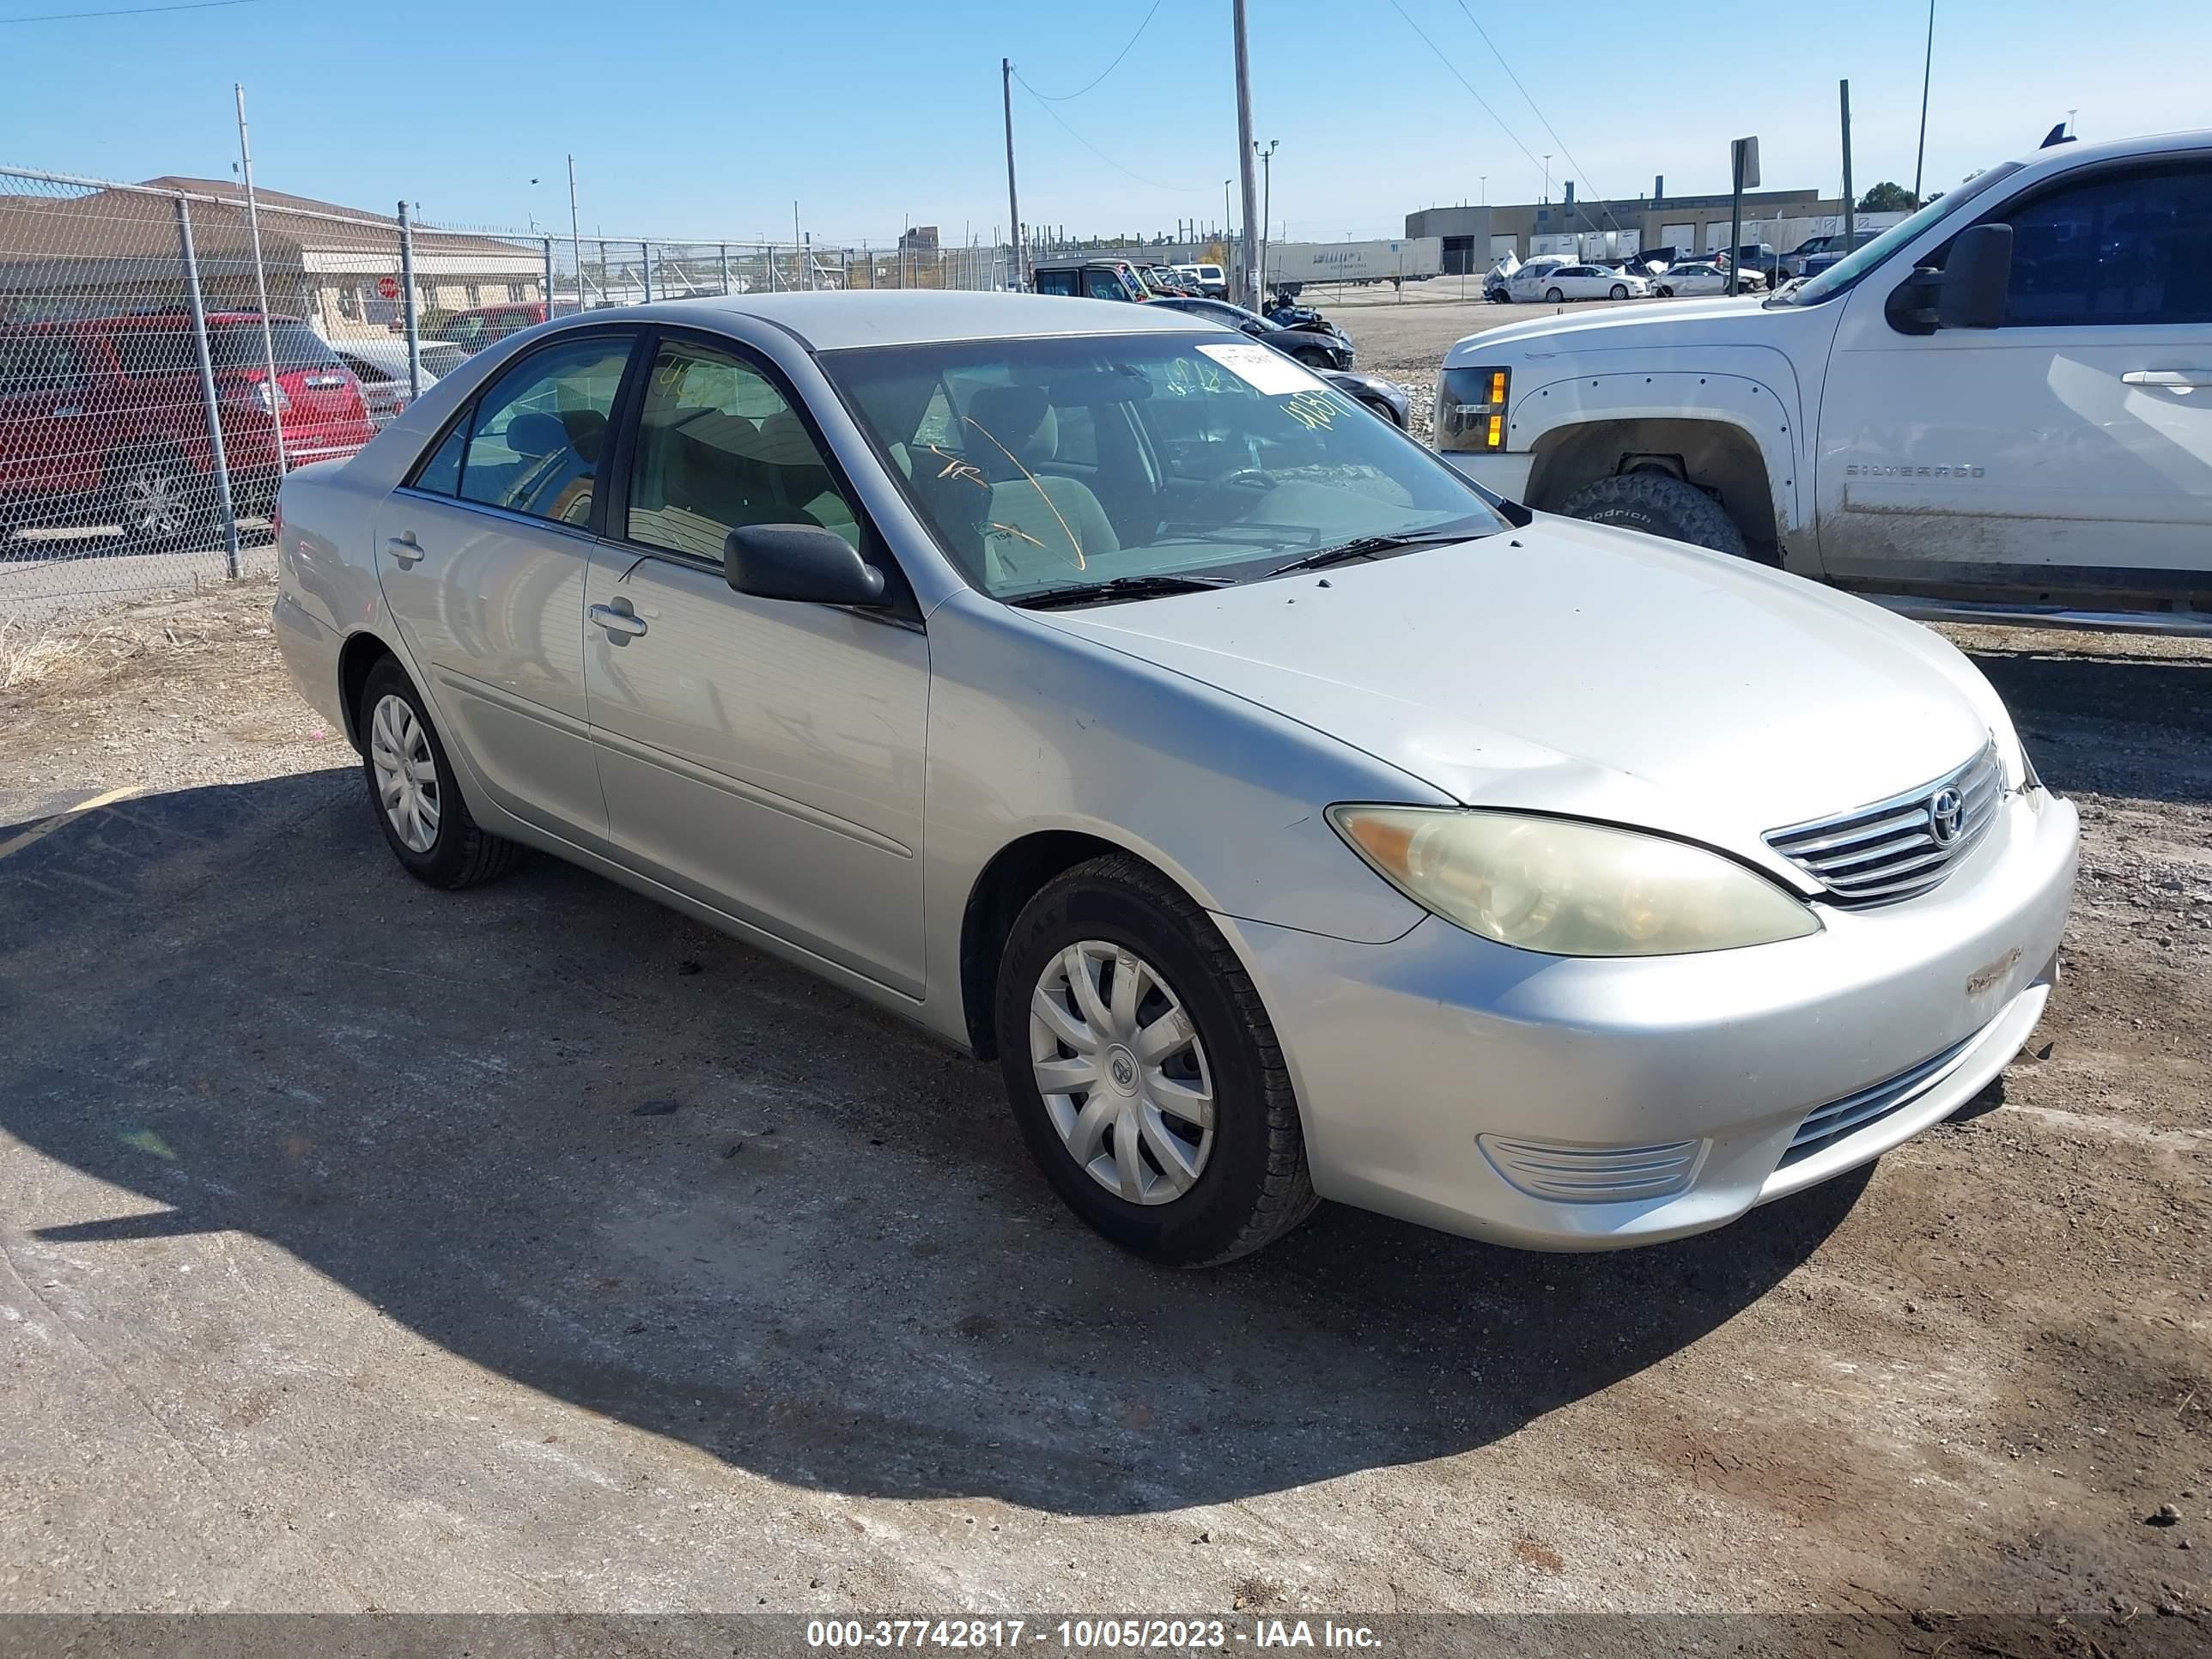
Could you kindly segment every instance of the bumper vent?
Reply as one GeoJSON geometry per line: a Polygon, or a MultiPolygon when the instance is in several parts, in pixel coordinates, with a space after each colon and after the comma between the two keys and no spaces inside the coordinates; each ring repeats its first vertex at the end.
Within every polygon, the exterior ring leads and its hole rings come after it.
{"type": "Polygon", "coordinates": [[[1960,1058],[1984,1033],[1980,1031],[1895,1077],[1814,1109],[1802,1123],[1778,1166],[1785,1168],[1815,1154],[1905,1108],[1939,1083],[1960,1058]]]}
{"type": "Polygon", "coordinates": [[[1993,743],[1967,763],[1917,789],[1843,814],[1766,833],[1766,844],[1819,881],[1839,904],[1868,905],[1895,902],[1927,891],[1937,884],[1994,823],[2003,793],[2002,775],[1993,743]]]}
{"type": "Polygon", "coordinates": [[[1595,1146],[1546,1142],[1483,1134],[1478,1142],[1489,1161],[1509,1182],[1528,1195],[1557,1201],[1609,1202],[1664,1198],[1680,1193],[1692,1184],[1707,1144],[1701,1139],[1637,1146],[1595,1146]]]}

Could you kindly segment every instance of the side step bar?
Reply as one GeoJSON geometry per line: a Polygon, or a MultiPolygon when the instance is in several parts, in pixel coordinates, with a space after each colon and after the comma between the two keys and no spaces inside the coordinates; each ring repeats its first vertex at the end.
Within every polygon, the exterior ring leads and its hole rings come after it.
{"type": "Polygon", "coordinates": [[[2179,637],[2212,638],[2212,613],[2199,611],[2089,611],[2057,607],[1933,599],[1865,592],[1858,596],[1918,622],[1960,624],[1981,624],[2132,633],[2179,637]]]}

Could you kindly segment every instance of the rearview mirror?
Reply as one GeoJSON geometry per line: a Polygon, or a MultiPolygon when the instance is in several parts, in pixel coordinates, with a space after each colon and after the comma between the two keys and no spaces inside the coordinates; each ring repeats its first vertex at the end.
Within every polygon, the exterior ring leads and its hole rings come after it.
{"type": "Polygon", "coordinates": [[[1936,319],[1939,328],[1990,329],[2001,325],[2006,312],[2014,246],[2014,228],[2005,223],[1983,223],[1963,231],[1952,243],[1936,297],[1936,319]]]}
{"type": "Polygon", "coordinates": [[[738,592],[762,599],[836,605],[875,606],[884,604],[884,580],[881,572],[864,561],[855,549],[837,533],[813,524],[748,525],[730,530],[725,542],[725,575],[729,586],[738,592]]]}

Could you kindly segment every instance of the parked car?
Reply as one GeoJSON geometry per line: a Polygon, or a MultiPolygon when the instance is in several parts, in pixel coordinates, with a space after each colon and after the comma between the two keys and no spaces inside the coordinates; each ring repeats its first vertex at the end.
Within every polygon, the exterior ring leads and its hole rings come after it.
{"type": "Polygon", "coordinates": [[[1849,253],[1873,240],[1879,232],[1867,231],[1856,234],[1846,244],[1839,238],[1833,246],[1808,256],[1798,275],[1808,277],[1817,275],[1838,263],[1849,253]]]}
{"type": "Polygon", "coordinates": [[[1887,597],[1922,615],[2050,617],[2212,634],[2212,300],[2203,238],[2212,221],[2212,131],[2049,149],[1982,171],[1829,268],[1753,306],[1689,301],[1602,327],[1553,319],[1468,337],[1447,355],[1438,401],[1438,443],[1471,477],[1528,505],[1771,559],[1801,574],[1887,597]],[[2117,257],[2102,238],[2120,224],[2138,226],[2117,257]]]}
{"type": "MultiPolygon", "coordinates": [[[[349,340],[332,347],[341,362],[356,374],[372,421],[380,428],[410,403],[407,343],[403,340],[349,340]]],[[[468,354],[456,344],[441,341],[417,341],[418,392],[427,392],[438,378],[459,367],[468,354]]]]}
{"type": "Polygon", "coordinates": [[[1179,271],[1195,279],[1199,285],[1200,295],[1205,297],[1222,298],[1227,292],[1226,278],[1222,267],[1216,264],[1202,262],[1174,267],[1179,271]]]}
{"type": "Polygon", "coordinates": [[[1726,249],[1719,250],[1713,257],[1713,262],[1725,267],[1734,262],[1747,275],[1755,272],[1771,282],[1782,264],[1782,255],[1771,246],[1762,243],[1741,245],[1732,261],[1726,249]]]}
{"type": "Polygon", "coordinates": [[[2075,811],[2039,785],[1990,685],[1944,640],[1872,607],[1711,553],[1498,506],[1424,448],[1373,421],[1331,419],[1304,368],[1164,307],[907,291],[748,296],[576,317],[477,356],[392,423],[353,465],[295,474],[283,491],[276,633],[297,685],[359,747],[372,815],[400,866],[434,888],[496,876],[526,843],[604,873],[899,1013],[1001,1070],[1018,1133],[1067,1205],[1110,1239],[1165,1263],[1224,1261],[1279,1237],[1326,1197],[1510,1244],[1616,1248],[1696,1233],[1869,1161],[1958,1109],[2000,1073],[2045,1006],[2075,869],[2075,811]]]}
{"type": "Polygon", "coordinates": [[[1595,299],[1623,300],[1647,296],[1651,291],[1648,280],[1580,262],[1548,264],[1535,261],[1511,275],[1506,284],[1509,297],[1516,301],[1537,301],[1555,304],[1569,301],[1595,299]]]}
{"type": "Polygon", "coordinates": [[[1231,327],[1258,338],[1313,369],[1349,371],[1355,366],[1356,349],[1351,340],[1336,330],[1289,329],[1233,302],[1218,300],[1172,297],[1156,303],[1231,327]]]}
{"type": "Polygon", "coordinates": [[[1032,287],[1036,294],[1123,301],[1146,301],[1155,298],[1138,268],[1127,259],[1116,258],[1050,259],[1039,262],[1032,270],[1032,287]]]}
{"type": "Polygon", "coordinates": [[[1781,276],[1785,279],[1816,274],[1818,270],[1841,258],[1847,252],[1865,245],[1880,233],[1870,229],[1850,234],[1837,233],[1810,237],[1780,258],[1778,264],[1781,276]]]}
{"type": "MultiPolygon", "coordinates": [[[[1485,280],[1485,300],[1493,303],[1510,303],[1516,299],[1511,284],[1516,277],[1540,270],[1547,270],[1574,262],[1566,256],[1538,256],[1524,263],[1510,253],[1492,265],[1485,280]]],[[[1533,281],[1533,275],[1526,280],[1533,281]]]]}
{"type": "MultiPolygon", "coordinates": [[[[196,338],[190,315],[180,308],[0,327],[0,527],[115,520],[131,540],[159,544],[190,534],[206,525],[220,499],[196,338]]],[[[219,311],[204,318],[219,421],[235,506],[246,514],[266,510],[278,486],[278,432],[288,465],[352,455],[374,434],[356,378],[303,320],[283,316],[270,319],[277,376],[271,388],[260,313],[219,311]]]]}
{"type": "Polygon", "coordinates": [[[437,339],[460,346],[465,352],[471,353],[548,319],[550,313],[546,301],[515,301],[455,313],[433,331],[437,339]]]}
{"type": "MultiPolygon", "coordinates": [[[[1660,297],[1700,296],[1729,293],[1729,273],[1718,264],[1708,262],[1688,262],[1671,266],[1652,281],[1653,292],[1660,297]]],[[[1742,272],[1739,294],[1764,289],[1756,272],[1742,272]]]]}
{"type": "Polygon", "coordinates": [[[1200,297],[1202,290],[1197,280],[1170,266],[1150,265],[1143,269],[1147,285],[1157,295],[1200,297]]]}

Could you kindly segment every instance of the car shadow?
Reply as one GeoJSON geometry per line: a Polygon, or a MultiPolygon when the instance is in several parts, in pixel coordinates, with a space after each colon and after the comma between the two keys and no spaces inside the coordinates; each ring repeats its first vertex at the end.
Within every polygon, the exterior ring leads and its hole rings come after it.
{"type": "MultiPolygon", "coordinates": [[[[191,1324],[186,1280],[138,1270],[179,1235],[257,1234],[424,1339],[520,1383],[787,1483],[903,1498],[979,1495],[1060,1513],[1135,1513],[1218,1502],[1468,1450],[1651,1365],[1729,1321],[1803,1261],[1851,1208],[1863,1175],[1758,1211],[1720,1234],[1628,1254],[1546,1257],[1495,1249],[1333,1206],[1269,1252],[1209,1273],[1172,1273],[1121,1255],[1068,1217],[1025,1160],[995,1075],[794,969],[550,858],[531,858],[503,883],[457,896],[428,891],[392,865],[351,772],[333,771],[143,798],[74,820],[9,858],[0,881],[0,1129],[109,1186],[79,1218],[40,1227],[107,1317],[191,1324]]],[[[160,1363],[201,1364],[186,1343],[160,1363]]]]}
{"type": "Polygon", "coordinates": [[[2078,788],[2179,804],[2212,801],[2212,766],[2190,758],[2204,745],[2172,733],[2212,736],[2212,656],[2099,656],[2087,637],[2081,648],[2061,653],[2032,649],[1977,649],[1966,653],[2004,700],[2041,775],[2061,793],[2078,788]]]}

